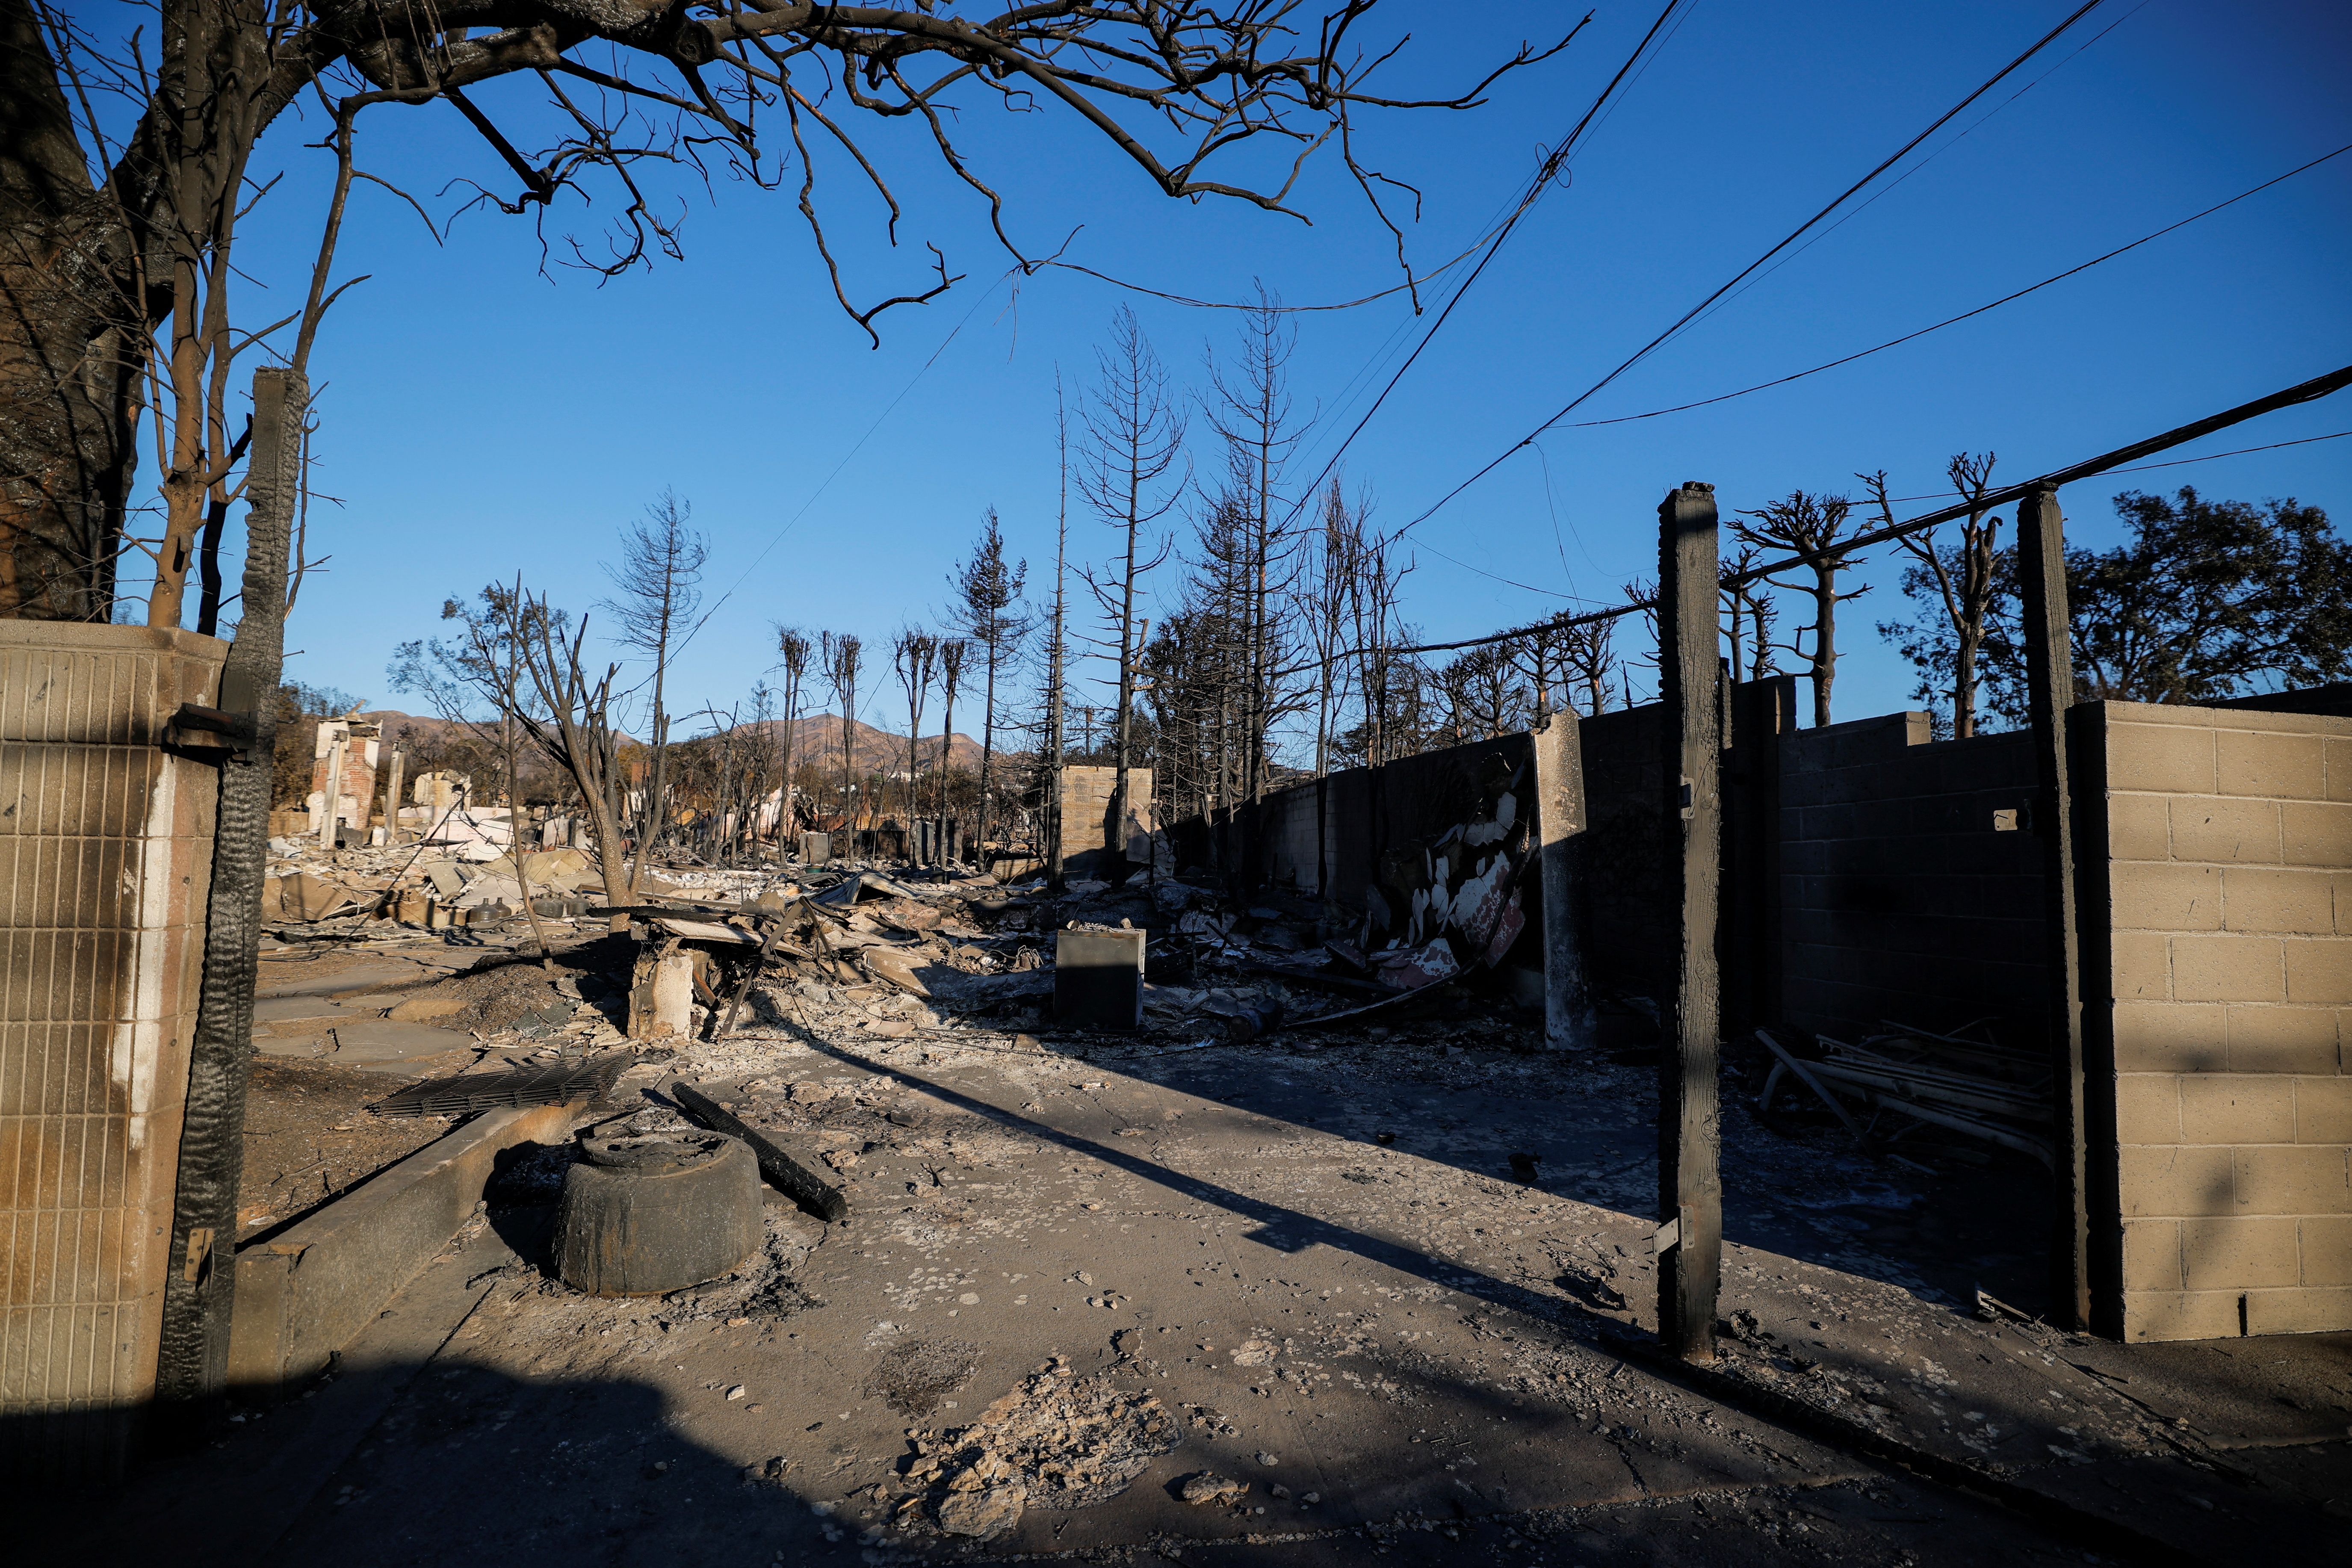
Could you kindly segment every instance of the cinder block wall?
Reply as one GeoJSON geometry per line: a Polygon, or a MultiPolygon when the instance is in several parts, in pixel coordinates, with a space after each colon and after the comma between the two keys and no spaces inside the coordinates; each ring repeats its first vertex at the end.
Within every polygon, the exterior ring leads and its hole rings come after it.
{"type": "Polygon", "coordinates": [[[2352,719],[2108,702],[2077,709],[2078,797],[2085,805],[2084,860],[2087,978],[2106,977],[2105,995],[2087,983],[2085,1002],[2102,1070],[2113,1070],[2113,1133],[2092,1125],[2094,1173],[2112,1174],[2102,1239],[2120,1243],[2104,1329],[2134,1341],[2352,1330],[2352,1082],[2345,1060],[2352,1031],[2352,719]],[[2102,953],[2094,945],[2102,917],[2112,932],[2102,953]]]}
{"type": "MultiPolygon", "coordinates": [[[[1113,847],[1114,839],[1109,816],[1118,771],[1112,766],[1066,764],[1061,770],[1058,802],[1062,816],[1065,855],[1113,847]]],[[[1149,819],[1153,779],[1152,769],[1134,768],[1130,770],[1130,788],[1135,803],[1146,808],[1138,814],[1149,819]]]]}
{"type": "Polygon", "coordinates": [[[1789,1024],[1850,1041],[1892,1019],[1921,1028],[1948,1031],[1991,1016],[2003,1044],[2039,1049],[2048,1038],[2040,839],[2028,830],[1999,831],[1996,814],[2026,806],[2035,786],[2031,733],[2021,731],[1936,742],[1925,712],[1906,712],[1794,732],[1780,738],[1784,1016],[1789,1024]]]}
{"type": "Polygon", "coordinates": [[[1580,722],[1580,746],[1588,826],[1573,859],[1583,893],[1583,942],[1591,980],[1599,987],[1665,1000],[1673,995],[1674,886],[1666,875],[1670,817],[1664,764],[1664,710],[1661,703],[1610,711],[1580,722]]]}

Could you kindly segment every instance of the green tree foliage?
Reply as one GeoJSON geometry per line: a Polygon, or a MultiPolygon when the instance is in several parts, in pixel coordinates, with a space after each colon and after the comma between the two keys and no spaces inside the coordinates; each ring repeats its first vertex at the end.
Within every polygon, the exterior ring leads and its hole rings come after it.
{"type": "MultiPolygon", "coordinates": [[[[2253,503],[2207,499],[2187,486],[2169,498],[2126,490],[2113,501],[2131,537],[2110,550],[2071,547],[2065,552],[2077,698],[2191,705],[2344,679],[2352,669],[2352,545],[2337,536],[2325,510],[2287,499],[2253,503]]],[[[2015,551],[2008,548],[1997,556],[1993,601],[1982,652],[1989,708],[2013,725],[2023,723],[2024,655],[2017,621],[2018,583],[2015,551]]],[[[1912,566],[1902,579],[1905,594],[1928,609],[1917,621],[1882,626],[1920,674],[1922,698],[1951,689],[1954,647],[1949,621],[1936,612],[1934,583],[1924,566],[1912,566]]]]}

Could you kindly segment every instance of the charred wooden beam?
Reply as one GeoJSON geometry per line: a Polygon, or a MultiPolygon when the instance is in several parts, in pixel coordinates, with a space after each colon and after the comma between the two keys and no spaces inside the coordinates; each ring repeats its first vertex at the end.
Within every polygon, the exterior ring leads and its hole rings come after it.
{"type": "Polygon", "coordinates": [[[1720,988],[1717,945],[1721,879],[1723,707],[1718,622],[1717,508],[1711,485],[1685,482],[1660,504],[1659,639],[1668,823],[1666,883],[1675,889],[1674,988],[1660,1071],[1659,1127],[1660,1228],[1658,1266],[1660,1337],[1665,1349],[1690,1361],[1713,1360],[1721,1246],[1718,1079],[1720,988]]]}

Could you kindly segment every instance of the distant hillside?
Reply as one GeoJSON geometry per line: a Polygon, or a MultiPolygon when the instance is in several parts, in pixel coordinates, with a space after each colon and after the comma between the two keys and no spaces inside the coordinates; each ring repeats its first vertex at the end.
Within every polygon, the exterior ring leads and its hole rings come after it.
{"type": "MultiPolygon", "coordinates": [[[[842,724],[838,716],[827,713],[803,717],[793,721],[793,749],[795,766],[805,761],[823,768],[839,768],[842,755],[842,724]]],[[[858,771],[903,772],[907,765],[908,739],[861,721],[853,721],[852,766],[858,771]]],[[[950,738],[948,753],[950,767],[975,771],[981,763],[982,747],[976,740],[959,731],[950,738]]],[[[940,731],[927,728],[927,732],[921,737],[917,754],[920,770],[935,768],[940,752],[940,731]]],[[[781,721],[772,721],[761,727],[772,732],[782,730],[781,721]]]]}

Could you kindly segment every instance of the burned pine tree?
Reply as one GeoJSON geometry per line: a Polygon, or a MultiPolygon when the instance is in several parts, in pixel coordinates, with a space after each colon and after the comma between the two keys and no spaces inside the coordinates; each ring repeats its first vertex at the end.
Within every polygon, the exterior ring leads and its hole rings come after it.
{"type": "Polygon", "coordinates": [[[982,752],[979,778],[978,833],[980,852],[984,865],[990,822],[999,674],[1015,659],[1034,623],[1015,610],[1025,585],[1026,562],[1007,563],[1000,521],[992,506],[985,512],[981,536],[968,560],[950,576],[953,595],[948,613],[955,626],[980,656],[983,721],[982,752]]]}
{"type": "Polygon", "coordinates": [[[1044,695],[1046,773],[1044,793],[1048,837],[1046,857],[1049,887],[1058,894],[1063,889],[1066,843],[1060,780],[1066,761],[1067,574],[1068,490],[1069,475],[1067,419],[1058,369],[1056,373],[1057,527],[1054,599],[1046,653],[1046,677],[1044,695]]]}
{"type": "Polygon", "coordinates": [[[1223,584],[1223,616],[1230,620],[1240,667],[1232,713],[1238,795],[1258,800],[1267,787],[1270,731],[1288,709],[1276,675],[1286,664],[1289,643],[1275,608],[1290,572],[1291,544],[1276,495],[1285,462],[1307,427],[1294,424],[1285,378],[1297,337],[1276,297],[1260,286],[1257,306],[1243,312],[1236,364],[1230,373],[1210,361],[1211,395],[1203,400],[1207,421],[1227,447],[1227,478],[1215,511],[1223,530],[1214,550],[1230,581],[1223,584]]]}
{"type": "Polygon", "coordinates": [[[1316,684],[1314,771],[1318,779],[1332,770],[1334,728],[1351,684],[1351,666],[1342,656],[1349,624],[1349,609],[1357,572],[1356,560],[1363,546],[1362,506],[1350,507],[1336,477],[1323,494],[1318,524],[1309,541],[1307,558],[1289,596],[1291,608],[1300,616],[1315,660],[1316,684]]]}
{"type": "Polygon", "coordinates": [[[598,605],[616,623],[615,642],[650,660],[652,668],[647,742],[648,769],[641,806],[633,824],[638,842],[647,853],[658,847],[667,828],[667,763],[671,718],[665,702],[667,677],[673,645],[689,626],[700,605],[699,579],[708,556],[707,540],[690,526],[691,504],[667,489],[646,508],[645,517],[623,528],[621,560],[604,567],[616,592],[598,605]]]}
{"type": "Polygon", "coordinates": [[[1135,726],[1139,668],[1148,627],[1138,624],[1143,576],[1167,561],[1173,545],[1148,539],[1149,531],[1178,503],[1183,487],[1167,478],[1182,459],[1186,423],[1168,395],[1167,373],[1131,310],[1122,307],[1113,317],[1111,346],[1097,354],[1098,380],[1090,406],[1083,416],[1087,441],[1080,474],[1081,495],[1119,541],[1119,554],[1104,569],[1087,568],[1084,575],[1104,617],[1105,636],[1097,643],[1115,662],[1114,784],[1110,819],[1123,844],[1128,824],[1141,817],[1129,791],[1136,759],[1135,726]]]}

